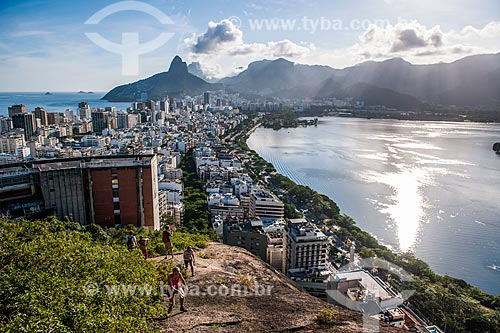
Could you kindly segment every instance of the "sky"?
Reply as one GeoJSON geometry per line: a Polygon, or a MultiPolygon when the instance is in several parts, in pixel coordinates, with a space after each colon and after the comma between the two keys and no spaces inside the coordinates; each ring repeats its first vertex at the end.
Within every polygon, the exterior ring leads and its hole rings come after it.
{"type": "Polygon", "coordinates": [[[174,56],[179,55],[186,63],[198,62],[204,76],[214,79],[239,73],[253,61],[283,57],[297,63],[326,65],[342,69],[366,61],[380,61],[398,56],[414,64],[449,62],[476,54],[500,52],[500,1],[496,0],[266,0],[241,1],[217,0],[205,1],[156,0],[134,1],[86,0],[32,0],[0,0],[0,91],[106,91],[117,85],[135,81],[167,70],[174,56]]]}

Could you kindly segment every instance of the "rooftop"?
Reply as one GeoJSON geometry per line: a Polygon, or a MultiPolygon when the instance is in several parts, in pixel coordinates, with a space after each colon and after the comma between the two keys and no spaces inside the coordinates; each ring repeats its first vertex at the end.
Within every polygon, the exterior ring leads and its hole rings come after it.
{"type": "Polygon", "coordinates": [[[320,241],[327,240],[327,236],[319,229],[313,224],[304,219],[293,219],[289,221],[288,227],[289,233],[293,239],[297,242],[320,241]]]}
{"type": "Polygon", "coordinates": [[[397,296],[378,278],[366,271],[361,269],[349,271],[341,272],[337,272],[331,279],[337,282],[350,281],[357,281],[362,288],[362,289],[367,291],[369,295],[375,297],[379,298],[383,300],[392,298],[397,296]]]}

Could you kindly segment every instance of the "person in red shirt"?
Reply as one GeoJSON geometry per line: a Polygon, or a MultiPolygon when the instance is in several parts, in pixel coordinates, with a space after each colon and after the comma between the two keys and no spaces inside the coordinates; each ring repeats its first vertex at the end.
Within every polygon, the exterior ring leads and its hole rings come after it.
{"type": "Polygon", "coordinates": [[[172,271],[168,276],[168,290],[170,295],[169,302],[168,313],[172,313],[171,312],[173,308],[176,294],[179,294],[180,304],[180,309],[183,313],[187,311],[184,306],[185,296],[185,292],[182,286],[182,284],[187,291],[187,286],[186,282],[181,273],[179,267],[174,267],[172,271]]]}

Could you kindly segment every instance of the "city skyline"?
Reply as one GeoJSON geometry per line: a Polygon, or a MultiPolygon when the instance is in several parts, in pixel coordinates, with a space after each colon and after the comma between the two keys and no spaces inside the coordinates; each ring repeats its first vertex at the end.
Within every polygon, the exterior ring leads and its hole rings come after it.
{"type": "Polygon", "coordinates": [[[361,1],[355,5],[340,1],[332,2],[318,1],[313,4],[303,1],[286,2],[277,1],[227,5],[227,1],[215,1],[208,5],[195,2],[154,0],[140,2],[151,6],[168,16],[172,24],[165,25],[145,13],[129,10],[111,14],[96,25],[84,24],[95,14],[107,6],[124,2],[112,1],[69,2],[57,1],[4,1],[0,6],[3,33],[0,39],[0,73],[4,79],[0,85],[0,91],[76,91],[81,90],[106,91],[117,85],[133,81],[167,70],[171,59],[178,54],[188,63],[198,61],[204,74],[212,79],[236,74],[244,69],[252,61],[282,57],[298,63],[328,65],[339,69],[365,61],[401,57],[415,64],[453,61],[474,54],[500,52],[500,4],[490,0],[483,0],[479,3],[467,0],[442,2],[393,0],[361,1]],[[90,40],[84,33],[97,33],[112,42],[119,43],[123,32],[137,32],[141,44],[153,40],[166,31],[172,36],[163,45],[139,56],[138,71],[133,75],[123,75],[121,55],[107,51],[90,40]]]}

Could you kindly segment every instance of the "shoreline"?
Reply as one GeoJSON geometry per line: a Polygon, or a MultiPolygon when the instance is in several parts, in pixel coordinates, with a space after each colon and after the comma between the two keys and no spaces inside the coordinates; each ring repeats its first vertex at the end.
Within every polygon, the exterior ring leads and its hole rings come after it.
{"type": "MultiPolygon", "coordinates": [[[[396,256],[407,255],[407,253],[401,251],[395,250],[391,246],[387,246],[380,242],[376,237],[361,229],[360,230],[364,233],[366,233],[376,240],[378,246],[386,249],[396,256]]],[[[437,275],[442,278],[449,278],[462,281],[473,288],[475,288],[488,295],[495,297],[495,295],[487,292],[458,278],[448,276],[447,274],[442,275],[435,273],[432,269],[430,273],[437,275]]],[[[244,141],[246,145],[250,135],[259,127],[255,127],[250,131],[248,131],[249,135],[244,135],[244,141]]],[[[279,173],[278,171],[274,171],[279,175],[287,179],[292,183],[297,186],[301,186],[287,176],[279,173]]],[[[258,153],[247,146],[246,152],[255,152],[256,155],[267,163],[273,164],[262,158],[258,153]]],[[[410,253],[411,256],[428,266],[428,264],[421,259],[414,257],[413,253],[410,253]]],[[[335,201],[327,195],[322,194],[326,196],[333,202],[335,201]]],[[[360,227],[354,222],[355,229],[360,227]]],[[[341,118],[343,117],[328,116],[324,117],[330,117],[341,118]]],[[[448,121],[451,123],[460,123],[458,122],[454,122],[448,121]]],[[[476,122],[479,124],[483,124],[482,122],[476,122]]],[[[313,189],[314,192],[321,193],[313,189]]],[[[375,119],[378,120],[385,120],[383,119],[375,119]]],[[[400,120],[398,119],[390,119],[393,120],[400,120]]],[[[407,120],[401,120],[404,121],[409,121],[407,120]]]]}

